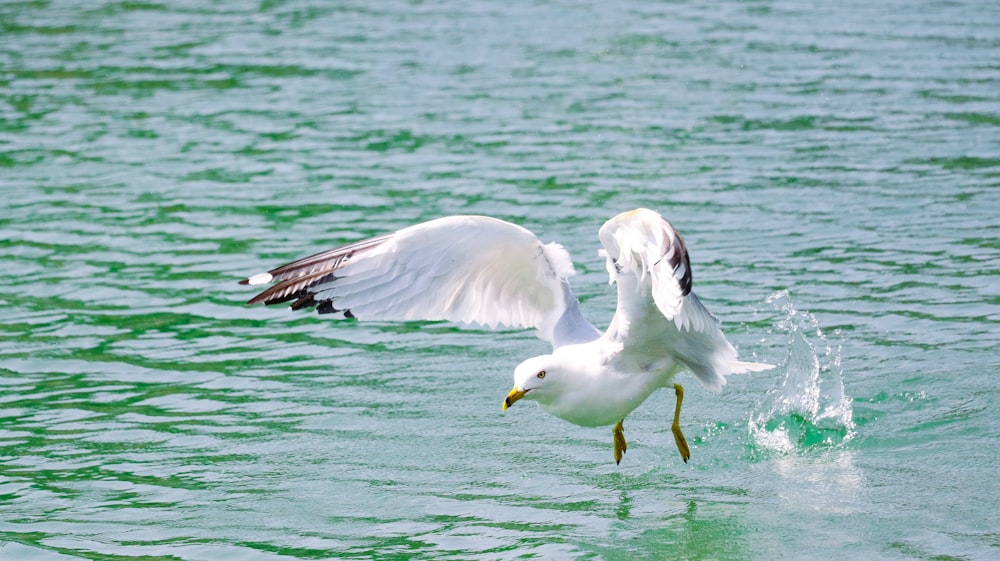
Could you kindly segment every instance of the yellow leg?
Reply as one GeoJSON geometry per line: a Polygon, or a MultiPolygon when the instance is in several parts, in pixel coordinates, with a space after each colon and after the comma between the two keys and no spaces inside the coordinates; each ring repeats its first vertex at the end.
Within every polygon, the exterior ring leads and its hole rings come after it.
{"type": "Polygon", "coordinates": [[[614,456],[616,464],[620,464],[623,455],[627,450],[627,445],[624,437],[623,420],[620,420],[613,429],[614,451],[614,456]]]}
{"type": "MultiPolygon", "coordinates": [[[[680,427],[679,421],[684,392],[683,387],[679,384],[675,384],[674,387],[677,400],[676,405],[673,423],[671,429],[674,436],[677,447],[685,463],[690,457],[690,451],[680,427]]],[[[621,423],[618,424],[620,428],[621,423]]]]}

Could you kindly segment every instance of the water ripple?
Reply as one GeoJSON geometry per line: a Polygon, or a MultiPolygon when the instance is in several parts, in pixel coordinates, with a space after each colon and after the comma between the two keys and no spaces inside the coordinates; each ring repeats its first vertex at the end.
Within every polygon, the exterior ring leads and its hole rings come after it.
{"type": "Polygon", "coordinates": [[[1000,114],[997,12],[974,2],[808,4],[580,2],[444,3],[267,1],[248,4],[66,1],[0,3],[0,280],[0,507],[0,558],[111,559],[503,558],[990,558],[995,548],[995,415],[996,329],[1000,316],[997,173],[1000,114]],[[670,395],[655,395],[628,419],[631,450],[620,468],[611,462],[608,433],[561,424],[530,407],[501,416],[499,405],[515,363],[545,347],[527,333],[488,334],[451,325],[335,323],[275,309],[246,309],[238,278],[304,254],[454,212],[490,214],[517,222],[568,248],[578,265],[574,285],[591,320],[602,325],[615,308],[594,233],[610,214],[638,206],[657,208],[685,234],[698,290],[744,355],[782,364],[777,372],[736,378],[718,397],[689,386],[684,423],[695,457],[679,463],[669,428],[670,395]]]}

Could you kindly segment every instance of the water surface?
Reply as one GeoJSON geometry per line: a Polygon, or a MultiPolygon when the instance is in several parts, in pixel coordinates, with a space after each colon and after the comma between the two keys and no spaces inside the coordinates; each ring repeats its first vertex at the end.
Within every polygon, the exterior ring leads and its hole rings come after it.
{"type": "Polygon", "coordinates": [[[988,559],[998,557],[998,325],[1000,321],[1000,10],[988,2],[791,3],[769,2],[264,2],[253,4],[43,1],[0,4],[0,330],[0,559],[779,559],[988,559]],[[697,291],[746,357],[780,364],[775,372],[734,378],[720,396],[704,391],[687,375],[684,424],[694,457],[682,464],[669,431],[674,396],[657,393],[625,421],[630,448],[620,467],[613,464],[609,430],[574,427],[529,406],[499,412],[516,363],[546,348],[528,332],[488,332],[445,324],[337,323],[280,309],[246,309],[241,277],[324,248],[451,213],[481,213],[512,220],[566,246],[578,265],[573,285],[592,321],[603,327],[615,308],[595,233],[605,218],[639,205],[657,209],[685,234],[697,291]]]}

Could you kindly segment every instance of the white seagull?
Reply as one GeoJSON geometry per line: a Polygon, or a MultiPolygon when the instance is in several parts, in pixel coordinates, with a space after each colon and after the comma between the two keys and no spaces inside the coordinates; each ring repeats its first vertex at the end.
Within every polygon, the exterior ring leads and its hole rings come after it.
{"type": "MultiPolygon", "coordinates": [[[[735,350],[722,333],[719,320],[704,307],[691,288],[691,266],[683,239],[668,221],[654,211],[641,208],[620,214],[606,222],[598,231],[611,281],[618,289],[617,311],[603,334],[585,319],[567,280],[575,272],[568,252],[558,243],[543,244],[532,232],[518,225],[486,216],[448,216],[313,255],[240,281],[250,285],[277,283],[248,301],[268,305],[290,302],[293,310],[315,307],[318,313],[358,319],[391,321],[444,320],[495,327],[535,328],[539,337],[552,345],[553,353],[527,359],[514,370],[514,386],[503,402],[503,410],[521,399],[534,400],[548,413],[578,425],[590,427],[613,425],[614,460],[619,463],[626,448],[622,420],[657,389],[669,387],[678,371],[690,370],[707,389],[719,392],[730,374],[766,370],[774,365],[739,361],[735,350]]],[[[691,454],[679,425],[683,387],[673,383],[677,399],[671,431],[684,462],[691,454]]]]}

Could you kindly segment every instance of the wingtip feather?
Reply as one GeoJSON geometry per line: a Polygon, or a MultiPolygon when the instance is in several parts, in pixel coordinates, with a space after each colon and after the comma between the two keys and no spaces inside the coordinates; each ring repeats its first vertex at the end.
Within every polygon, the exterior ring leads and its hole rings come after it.
{"type": "Polygon", "coordinates": [[[259,273],[240,281],[239,284],[248,285],[261,285],[270,283],[274,277],[269,273],[259,273]]]}

